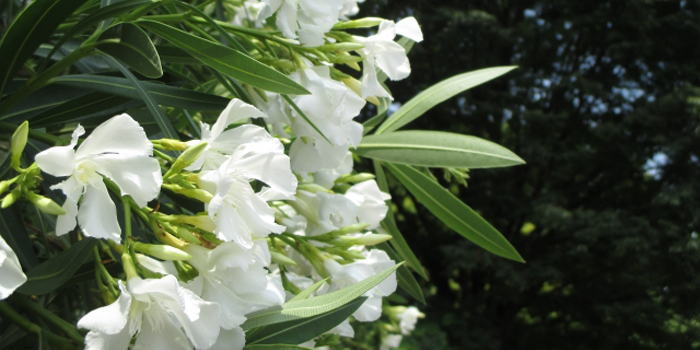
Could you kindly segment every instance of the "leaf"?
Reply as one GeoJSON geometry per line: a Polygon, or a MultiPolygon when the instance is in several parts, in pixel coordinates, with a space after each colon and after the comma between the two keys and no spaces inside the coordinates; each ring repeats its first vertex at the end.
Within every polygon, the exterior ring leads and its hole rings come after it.
{"type": "MultiPolygon", "coordinates": [[[[418,282],[406,265],[403,265],[397,269],[397,282],[399,287],[417,300],[425,305],[426,303],[422,290],[418,282]]],[[[401,261],[402,259],[394,249],[386,242],[377,245],[376,247],[385,251],[392,260],[397,261],[401,261]]]]}
{"type": "Polygon", "coordinates": [[[329,277],[326,278],[314,284],[298,294],[288,301],[292,302],[293,301],[304,300],[319,288],[331,278],[329,277]]]}
{"type": "Polygon", "coordinates": [[[97,44],[97,48],[102,51],[123,62],[140,74],[150,78],[158,78],[163,75],[163,71],[160,58],[154,45],[146,32],[139,27],[131,23],[122,23],[109,28],[100,36],[99,41],[104,43],[97,44]]]}
{"type": "Polygon", "coordinates": [[[18,124],[42,112],[78,97],[87,94],[89,90],[77,88],[67,88],[63,86],[48,85],[25,98],[10,109],[7,113],[0,117],[0,120],[9,119],[9,122],[18,124]]]}
{"type": "Polygon", "coordinates": [[[59,48],[61,48],[66,41],[81,33],[92,25],[99,22],[119,15],[146,4],[150,4],[154,2],[154,0],[126,0],[103,7],[84,18],[70,29],[66,34],[64,34],[47,56],[47,59],[51,58],[59,48]]]}
{"type": "Polygon", "coordinates": [[[385,163],[390,170],[415,197],[431,212],[449,227],[481,247],[497,255],[520,262],[525,262],[519,254],[507,240],[498,231],[479,215],[444,188],[424,174],[410,166],[398,164],[385,163]]]}
{"type": "Polygon", "coordinates": [[[167,25],[157,22],[145,20],[139,20],[138,24],[162,37],[174,45],[184,50],[204,64],[209,66],[244,83],[269,91],[285,94],[310,94],[307,90],[287,76],[260,62],[240,52],[217,43],[201,38],[167,25]]]}
{"type": "Polygon", "coordinates": [[[108,56],[105,56],[109,63],[117,67],[127,79],[131,81],[132,84],[136,89],[139,95],[151,113],[165,137],[178,140],[179,138],[167,115],[162,110],[151,94],[150,94],[146,88],[129,70],[116,60],[108,56]]]}
{"type": "Polygon", "coordinates": [[[247,345],[242,349],[247,350],[313,350],[310,348],[304,347],[296,345],[286,344],[250,344],[252,345],[247,345]]]}
{"type": "Polygon", "coordinates": [[[192,64],[199,64],[199,61],[190,55],[185,51],[177,47],[166,45],[156,45],[156,48],[159,54],[162,61],[171,63],[192,64]]]}
{"type": "Polygon", "coordinates": [[[64,123],[77,120],[85,116],[104,111],[108,111],[125,103],[131,100],[125,97],[108,94],[100,92],[93,92],[65,102],[28,119],[33,127],[42,127],[59,123],[64,123]]]}
{"type": "Polygon", "coordinates": [[[446,132],[417,130],[410,130],[371,135],[364,137],[355,152],[361,156],[388,162],[429,167],[482,168],[503,167],[524,164],[525,162],[511,151],[495,143],[477,137],[446,132]]]}
{"type": "Polygon", "coordinates": [[[27,282],[18,288],[17,291],[23,294],[30,295],[37,295],[46,294],[62,286],[65,282],[69,280],[88,258],[92,257],[92,249],[97,244],[97,239],[89,238],[85,238],[80,241],[66,250],[34,267],[27,271],[27,282]]]}
{"type": "MultiPolygon", "coordinates": [[[[32,244],[30,240],[22,219],[21,213],[18,206],[16,205],[0,210],[0,234],[3,238],[16,254],[21,264],[25,269],[33,267],[39,263],[37,258],[32,248],[32,244]]],[[[3,163],[3,168],[9,168],[9,160],[7,164],[3,163]]],[[[6,161],[11,157],[7,156],[6,161]]]]}
{"type": "Polygon", "coordinates": [[[332,329],[344,321],[349,317],[366,301],[367,297],[362,296],[334,310],[318,315],[314,316],[267,326],[254,332],[250,338],[245,340],[247,344],[271,344],[275,343],[298,344],[311,340],[332,329]]]}
{"type": "Polygon", "coordinates": [[[402,264],[399,264],[365,279],[350,286],[334,292],[302,300],[288,302],[283,305],[262,310],[246,315],[247,320],[241,327],[245,330],[254,328],[322,314],[338,308],[361,296],[384,280],[402,264]]]}
{"type": "MultiPolygon", "coordinates": [[[[392,236],[391,244],[397,251],[403,260],[407,261],[407,265],[410,267],[425,279],[428,280],[427,275],[422,265],[413,252],[398,228],[395,221],[391,200],[386,200],[388,209],[385,218],[380,225],[392,236]]],[[[379,188],[382,192],[389,193],[389,190],[384,171],[380,161],[373,160],[377,183],[379,188]]]]}
{"type": "MultiPolygon", "coordinates": [[[[185,109],[200,110],[208,110],[219,111],[225,108],[229,101],[228,99],[214,95],[156,83],[142,81],[141,83],[156,100],[161,105],[185,109]]],[[[78,75],[66,75],[54,78],[49,82],[57,84],[72,86],[123,96],[139,100],[141,98],[135,86],[130,83],[128,79],[117,77],[83,74],[78,75]]]]}
{"type": "Polygon", "coordinates": [[[494,67],[460,74],[442,81],[434,85],[420,93],[405,104],[385,121],[376,131],[377,134],[396,130],[419,117],[436,105],[459,93],[491,80],[508,72],[516,68],[515,66],[508,66],[504,67],[494,67]]]}
{"type": "Polygon", "coordinates": [[[0,46],[0,92],[0,97],[12,79],[15,73],[23,66],[26,61],[43,42],[48,39],[58,26],[81,5],[87,0],[36,0],[29,5],[16,19],[7,30],[0,46]]]}
{"type": "MultiPolygon", "coordinates": [[[[183,6],[192,11],[193,11],[206,20],[208,24],[218,31],[221,36],[235,49],[245,54],[249,55],[246,49],[234,38],[209,16],[198,8],[182,1],[175,1],[174,4],[176,5],[183,6]]],[[[219,9],[217,1],[217,12],[219,9]]]]}

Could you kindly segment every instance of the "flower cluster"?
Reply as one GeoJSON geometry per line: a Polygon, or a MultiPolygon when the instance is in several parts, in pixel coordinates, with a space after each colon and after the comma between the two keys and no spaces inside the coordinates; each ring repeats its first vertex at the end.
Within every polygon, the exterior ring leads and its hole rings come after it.
{"type": "MultiPolygon", "coordinates": [[[[125,272],[117,278],[97,263],[97,283],[106,304],[82,316],[77,326],[87,330],[86,349],[192,349],[243,349],[247,338],[242,326],[251,312],[282,305],[314,283],[325,281],[312,295],[319,296],[341,290],[397,265],[384,250],[372,247],[392,238],[379,225],[387,215],[389,194],[381,191],[372,174],[354,172],[352,150],[362,142],[363,126],[355,120],[368,101],[391,97],[377,76],[380,70],[393,80],[405,79],[411,72],[405,49],[394,41],[397,34],[421,42],[422,34],[415,18],[409,17],[398,22],[370,19],[379,29],[367,38],[345,34],[350,50],[337,50],[333,55],[346,58],[351,67],[362,61],[362,82],[338,72],[331,64],[320,64],[310,56],[299,57],[288,76],[311,93],[304,95],[282,95],[244,86],[251,99],[233,98],[214,123],[199,122],[200,136],[188,140],[150,139],[139,123],[126,113],[108,119],[89,133],[77,124],[67,145],[51,147],[37,154],[28,174],[47,173],[54,189],[66,196],[61,207],[35,193],[36,186],[23,190],[32,203],[44,203],[44,211],[57,215],[55,235],[64,235],[78,228],[82,239],[97,238],[102,251],[117,255],[125,272]],[[182,199],[195,206],[180,205],[182,199]]],[[[307,48],[341,44],[333,27],[358,12],[358,0],[334,0],[321,3],[305,0],[243,1],[233,20],[235,25],[276,26],[285,37],[307,48]]],[[[364,294],[366,300],[351,316],[358,322],[376,322],[385,312],[394,324],[399,318],[401,334],[411,331],[419,314],[412,310],[386,312],[386,298],[397,290],[397,277],[393,274],[364,294]]],[[[0,298],[6,298],[27,279],[13,250],[0,238],[0,298]]],[[[350,338],[355,334],[349,319],[328,332],[350,338]]],[[[385,344],[395,344],[397,335],[386,335],[385,344]]]]}

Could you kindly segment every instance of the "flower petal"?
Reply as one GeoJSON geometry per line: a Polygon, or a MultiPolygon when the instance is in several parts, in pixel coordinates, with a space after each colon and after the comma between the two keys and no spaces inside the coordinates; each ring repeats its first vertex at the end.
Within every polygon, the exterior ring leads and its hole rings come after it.
{"type": "Polygon", "coordinates": [[[79,137],[85,133],[84,129],[80,124],[74,131],[73,130],[71,143],[66,146],[51,147],[39,153],[35,157],[35,161],[41,170],[54,176],[62,177],[71,175],[73,172],[75,164],[75,153],[74,148],[77,143],[79,137]]]}
{"type": "Polygon", "coordinates": [[[140,155],[152,155],[153,145],[148,139],[144,130],[138,123],[127,114],[121,114],[110,119],[99,125],[85,140],[78,148],[75,155],[77,159],[81,159],[87,156],[108,153],[116,153],[140,155]]]}
{"type": "Polygon", "coordinates": [[[210,137],[212,141],[216,140],[224,131],[227,127],[238,120],[250,118],[266,118],[267,116],[257,108],[238,99],[234,98],[229,103],[225,109],[224,109],[211,129],[210,137]]]}
{"type": "Polygon", "coordinates": [[[382,42],[381,50],[375,54],[376,63],[379,68],[386,73],[389,78],[394,81],[403,79],[409,76],[411,71],[409,61],[407,57],[405,49],[397,43],[392,41],[382,42]]]}
{"type": "Polygon", "coordinates": [[[188,337],[196,349],[208,349],[215,343],[219,335],[220,328],[219,326],[221,309],[218,303],[205,301],[187,289],[180,288],[180,294],[184,302],[184,310],[170,310],[179,321],[188,337]]]}
{"type": "Polygon", "coordinates": [[[0,280],[0,301],[6,298],[10,295],[20,286],[26,282],[27,278],[23,272],[17,256],[11,248],[0,235],[0,276],[3,276],[0,280]]]}
{"type": "Polygon", "coordinates": [[[115,335],[128,328],[127,325],[132,298],[128,291],[125,290],[121,281],[119,282],[122,292],[116,301],[111,304],[93,310],[81,318],[77,324],[78,327],[99,333],[110,335],[115,335]]]}
{"type": "Polygon", "coordinates": [[[419,25],[416,19],[411,16],[403,19],[396,23],[396,33],[403,36],[408,38],[416,42],[421,42],[423,39],[423,35],[419,25]]]}
{"type": "MultiPolygon", "coordinates": [[[[163,315],[159,318],[164,321],[156,326],[151,324],[151,322],[144,320],[143,324],[134,344],[133,350],[192,350],[192,346],[185,335],[175,322],[167,315],[163,315]]],[[[159,307],[154,307],[148,312],[164,312],[162,311],[156,311],[159,307]]]]}
{"type": "Polygon", "coordinates": [[[229,330],[222,329],[216,343],[209,350],[242,350],[245,345],[245,334],[241,328],[237,327],[229,330]]]}
{"type": "Polygon", "coordinates": [[[100,181],[87,186],[82,202],[78,211],[78,222],[85,235],[98,238],[110,239],[118,243],[122,242],[120,237],[121,231],[117,219],[117,214],[115,205],[111,199],[104,183],[100,181]]]}
{"type": "Polygon", "coordinates": [[[78,181],[74,175],[64,181],[51,187],[51,189],[59,189],[66,195],[66,199],[62,207],[66,213],[57,217],[56,230],[56,235],[62,235],[67,233],[74,229],[77,223],[76,220],[78,213],[78,208],[77,204],[85,189],[85,186],[78,181]]]}
{"type": "Polygon", "coordinates": [[[146,206],[148,202],[154,199],[158,196],[163,181],[159,163],[156,159],[149,156],[126,154],[104,154],[94,157],[92,160],[98,167],[97,171],[114,181],[122,192],[122,196],[129,194],[140,207],[146,206]]]}

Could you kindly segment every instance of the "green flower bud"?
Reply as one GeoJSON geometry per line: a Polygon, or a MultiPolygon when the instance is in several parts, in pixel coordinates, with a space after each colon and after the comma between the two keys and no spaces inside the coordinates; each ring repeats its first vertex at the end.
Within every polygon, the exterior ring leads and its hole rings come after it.
{"type": "Polygon", "coordinates": [[[313,193],[322,192],[331,193],[331,191],[317,184],[311,183],[305,183],[307,184],[302,184],[298,185],[297,190],[302,190],[313,193]]]}
{"type": "Polygon", "coordinates": [[[360,28],[364,28],[376,26],[382,22],[383,18],[373,17],[367,17],[354,20],[336,23],[333,27],[333,29],[339,29],[360,28]]]}
{"type": "Polygon", "coordinates": [[[2,201],[0,205],[0,208],[4,209],[10,206],[17,200],[21,197],[21,186],[20,188],[19,186],[14,189],[2,199],[2,201]]]}
{"type": "Polygon", "coordinates": [[[354,245],[370,246],[385,242],[393,238],[392,236],[387,234],[371,234],[369,235],[365,235],[358,237],[346,236],[342,236],[338,237],[341,243],[341,244],[353,246],[354,245]]]}
{"type": "MultiPolygon", "coordinates": [[[[349,88],[359,95],[361,95],[361,82],[354,78],[345,78],[347,79],[342,79],[342,82],[349,88]]],[[[376,96],[370,96],[366,98],[367,101],[377,106],[381,104],[379,100],[376,96]]],[[[359,70],[359,64],[356,69],[359,70]]]]}
{"type": "Polygon", "coordinates": [[[7,191],[12,184],[16,182],[17,178],[16,176],[15,178],[8,180],[0,181],[0,194],[2,194],[7,191]]]}
{"type": "Polygon", "coordinates": [[[344,175],[338,178],[335,182],[337,184],[351,182],[355,183],[360,182],[361,182],[373,179],[376,177],[374,174],[368,173],[358,173],[360,174],[350,175],[344,175]]]}
{"type": "Polygon", "coordinates": [[[199,276],[198,270],[190,264],[184,261],[173,261],[178,273],[178,278],[183,282],[187,282],[192,280],[199,276]]]}
{"type": "Polygon", "coordinates": [[[192,258],[192,257],[189,253],[168,245],[162,245],[146,244],[137,242],[133,244],[135,250],[152,256],[162,260],[188,260],[192,258]]]}
{"type": "Polygon", "coordinates": [[[162,139],[158,140],[151,141],[155,146],[167,151],[185,151],[188,147],[187,143],[178,140],[168,139],[162,139]]]}
{"type": "Polygon", "coordinates": [[[326,51],[352,51],[359,50],[365,47],[365,45],[361,43],[357,42],[343,42],[339,43],[329,44],[323,45],[318,47],[319,50],[326,51]]]}
{"type": "Polygon", "coordinates": [[[177,159],[165,175],[164,176],[164,180],[178,174],[185,168],[192,164],[197,160],[209,144],[206,142],[201,142],[194,146],[187,148],[177,159]]]}
{"type": "Polygon", "coordinates": [[[210,232],[214,232],[216,225],[209,217],[208,215],[196,215],[192,216],[186,215],[172,215],[174,223],[188,224],[196,227],[202,230],[210,232]]]}
{"type": "Polygon", "coordinates": [[[25,121],[18,127],[12,137],[11,142],[11,166],[18,170],[20,167],[20,158],[26,145],[28,136],[28,123],[29,122],[25,121]]]}
{"type": "Polygon", "coordinates": [[[41,195],[35,193],[30,191],[25,191],[25,197],[31,202],[40,210],[48,214],[55,215],[62,215],[66,214],[65,210],[59,205],[51,199],[41,195]]]}
{"type": "Polygon", "coordinates": [[[270,251],[271,257],[272,262],[276,263],[280,265],[288,265],[297,266],[296,262],[285,255],[275,251],[270,251]]]}
{"type": "Polygon", "coordinates": [[[127,282],[130,278],[139,277],[136,267],[131,256],[128,252],[129,251],[125,251],[122,255],[122,262],[123,268],[127,278],[127,282]]]}

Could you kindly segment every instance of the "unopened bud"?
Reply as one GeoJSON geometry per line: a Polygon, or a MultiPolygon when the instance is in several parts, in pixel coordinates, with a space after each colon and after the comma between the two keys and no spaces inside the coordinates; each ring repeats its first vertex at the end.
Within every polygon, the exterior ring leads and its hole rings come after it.
{"type": "Polygon", "coordinates": [[[339,234],[349,234],[361,232],[371,225],[367,223],[357,223],[359,224],[354,224],[343,227],[335,231],[339,234]]]}
{"type": "Polygon", "coordinates": [[[31,202],[40,210],[48,214],[55,215],[62,215],[66,214],[65,210],[59,205],[51,199],[27,190],[25,193],[25,197],[31,202]]]}
{"type": "Polygon", "coordinates": [[[297,266],[297,263],[293,260],[285,255],[275,251],[270,251],[271,257],[272,262],[276,263],[280,265],[288,265],[297,266]]]}
{"type": "Polygon", "coordinates": [[[168,139],[161,139],[152,141],[154,145],[159,147],[164,150],[169,151],[185,151],[188,147],[187,143],[178,140],[168,139]]]}
{"type": "Polygon", "coordinates": [[[28,134],[28,123],[29,122],[25,121],[17,128],[12,137],[11,142],[11,166],[16,169],[19,169],[20,165],[20,158],[23,152],[27,142],[28,134]]]}
{"type": "Polygon", "coordinates": [[[194,267],[190,264],[184,261],[173,261],[177,271],[179,280],[183,282],[187,282],[192,280],[199,276],[199,271],[194,267]]]}
{"type": "Polygon", "coordinates": [[[308,183],[306,184],[302,184],[298,185],[297,189],[313,193],[323,192],[328,193],[332,192],[331,191],[317,184],[312,183],[308,183]]]}
{"type": "Polygon", "coordinates": [[[339,29],[360,28],[364,28],[376,26],[380,24],[384,19],[376,17],[366,17],[359,19],[336,23],[333,27],[333,29],[339,29]]]}
{"type": "Polygon", "coordinates": [[[167,245],[162,245],[146,244],[137,242],[133,244],[135,250],[152,256],[162,260],[188,260],[192,258],[190,254],[177,248],[167,245]]]}
{"type": "Polygon", "coordinates": [[[360,174],[350,175],[344,175],[338,178],[335,182],[337,184],[351,182],[356,183],[374,179],[376,177],[374,174],[368,173],[358,173],[360,174]]]}
{"type": "Polygon", "coordinates": [[[338,237],[342,244],[351,245],[355,245],[370,246],[385,242],[393,238],[392,236],[387,234],[368,234],[370,235],[365,235],[358,237],[346,236],[342,236],[338,237]]]}
{"type": "Polygon", "coordinates": [[[2,194],[8,190],[11,185],[15,182],[16,182],[17,178],[15,178],[8,180],[0,181],[0,194],[2,194]]]}
{"type": "Polygon", "coordinates": [[[12,205],[16,201],[20,198],[21,194],[21,189],[19,186],[14,189],[2,199],[2,201],[0,205],[0,208],[4,209],[12,205]]]}
{"type": "Polygon", "coordinates": [[[189,230],[183,227],[177,227],[176,230],[176,235],[180,238],[192,244],[199,245],[201,245],[201,242],[199,238],[193,233],[189,230]]]}
{"type": "Polygon", "coordinates": [[[122,254],[122,262],[123,268],[127,278],[127,282],[130,278],[139,277],[136,267],[130,254],[126,251],[122,254]]]}
{"type": "Polygon", "coordinates": [[[334,56],[332,56],[331,62],[336,63],[343,64],[354,63],[363,61],[363,58],[359,56],[351,55],[350,55],[346,53],[345,54],[341,54],[334,56]]]}
{"type": "Polygon", "coordinates": [[[359,50],[365,47],[365,45],[361,43],[357,42],[343,42],[339,43],[329,44],[323,45],[318,47],[319,50],[326,51],[350,51],[359,50]]]}
{"type": "Polygon", "coordinates": [[[191,225],[208,232],[214,232],[216,228],[216,225],[212,219],[207,215],[196,215],[192,216],[186,215],[173,215],[173,222],[178,223],[182,223],[191,225]]]}
{"type": "Polygon", "coordinates": [[[193,163],[197,160],[209,144],[206,142],[201,142],[189,148],[182,153],[172,165],[168,172],[164,176],[165,179],[171,177],[180,173],[183,169],[187,167],[193,163]]]}

